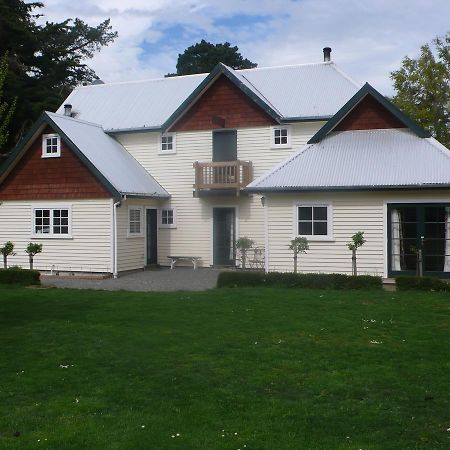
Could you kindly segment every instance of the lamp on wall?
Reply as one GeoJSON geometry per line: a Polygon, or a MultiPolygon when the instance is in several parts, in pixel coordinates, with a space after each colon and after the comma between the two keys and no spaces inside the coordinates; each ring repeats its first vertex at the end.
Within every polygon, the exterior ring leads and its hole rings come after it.
{"type": "Polygon", "coordinates": [[[262,196],[260,200],[261,200],[261,205],[264,207],[266,203],[266,199],[265,196],[262,196]]]}

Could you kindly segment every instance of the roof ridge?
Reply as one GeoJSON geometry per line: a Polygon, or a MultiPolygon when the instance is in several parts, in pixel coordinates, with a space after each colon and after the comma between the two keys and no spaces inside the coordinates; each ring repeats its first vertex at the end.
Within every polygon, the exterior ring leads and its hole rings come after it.
{"type": "Polygon", "coordinates": [[[307,63],[289,64],[272,66],[258,67],[246,69],[234,69],[235,71],[240,73],[254,71],[269,70],[292,67],[299,67],[319,65],[334,65],[336,64],[332,61],[323,61],[321,62],[307,63]]]}
{"type": "Polygon", "coordinates": [[[75,118],[76,117],[70,117],[63,114],[59,114],[54,112],[46,111],[45,110],[45,114],[49,115],[50,117],[55,116],[58,118],[65,119],[70,121],[74,121],[80,123],[82,123],[88,125],[97,127],[103,129],[102,125],[96,123],[83,120],[75,118]]]}
{"type": "Polygon", "coordinates": [[[434,137],[430,137],[428,138],[424,138],[424,139],[427,143],[429,145],[435,148],[445,155],[444,156],[450,159],[450,150],[441,143],[436,139],[434,137]]]}
{"type": "Polygon", "coordinates": [[[339,67],[336,63],[332,62],[332,65],[335,70],[341,75],[353,84],[360,89],[363,85],[355,80],[351,77],[339,67]]]}

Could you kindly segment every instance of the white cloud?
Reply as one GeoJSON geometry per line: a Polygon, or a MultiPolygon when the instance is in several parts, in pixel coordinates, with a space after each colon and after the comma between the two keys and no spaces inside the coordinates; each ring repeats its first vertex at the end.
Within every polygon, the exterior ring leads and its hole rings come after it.
{"type": "Polygon", "coordinates": [[[93,26],[110,17],[113,29],[119,31],[119,39],[94,57],[90,64],[101,78],[107,81],[139,79],[160,76],[174,71],[178,53],[202,38],[215,42],[228,41],[238,46],[242,54],[262,66],[290,64],[318,61],[322,60],[322,47],[329,45],[333,48],[332,57],[352,77],[362,82],[368,81],[384,93],[391,93],[390,71],[398,68],[404,55],[416,56],[421,45],[438,35],[450,31],[447,19],[450,15],[450,2],[446,0],[433,0],[433,5],[419,0],[297,0],[231,0],[219,2],[215,0],[101,0],[80,0],[69,3],[65,0],[48,0],[43,11],[47,20],[61,21],[69,17],[79,17],[93,26]],[[234,25],[229,19],[238,15],[266,16],[271,19],[254,24],[240,20],[234,25]],[[174,28],[184,32],[175,36],[174,28]]]}

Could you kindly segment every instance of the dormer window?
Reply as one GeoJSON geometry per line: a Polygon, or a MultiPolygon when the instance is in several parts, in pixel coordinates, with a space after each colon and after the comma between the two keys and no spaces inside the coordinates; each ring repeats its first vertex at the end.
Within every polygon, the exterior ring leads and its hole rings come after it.
{"type": "Polygon", "coordinates": [[[171,154],[176,153],[176,138],[175,133],[163,133],[161,136],[160,149],[159,153],[162,154],[171,154]]]}
{"type": "Polygon", "coordinates": [[[288,127],[272,127],[272,137],[271,148],[287,148],[291,147],[291,143],[290,128],[288,127]]]}
{"type": "Polygon", "coordinates": [[[42,158],[56,157],[60,157],[61,155],[60,136],[57,134],[44,134],[42,138],[42,158]]]}

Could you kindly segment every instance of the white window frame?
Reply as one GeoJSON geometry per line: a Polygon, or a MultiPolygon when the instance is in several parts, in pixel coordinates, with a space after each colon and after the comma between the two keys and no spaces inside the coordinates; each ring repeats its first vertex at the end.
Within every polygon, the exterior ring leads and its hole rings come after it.
{"type": "Polygon", "coordinates": [[[143,226],[144,222],[143,218],[144,214],[143,213],[144,209],[143,206],[130,205],[129,207],[128,205],[127,218],[127,238],[139,238],[144,236],[144,228],[143,226]],[[130,226],[131,224],[131,211],[134,210],[139,210],[140,212],[140,231],[138,232],[131,232],[130,226]]]}
{"type": "Polygon", "coordinates": [[[63,204],[55,204],[51,205],[47,204],[43,204],[41,205],[33,205],[32,209],[31,218],[32,225],[31,232],[31,237],[35,239],[72,239],[72,209],[71,205],[63,204]],[[54,222],[53,224],[54,214],[54,210],[68,210],[68,234],[56,234],[53,232],[54,222]],[[35,229],[36,227],[36,210],[50,210],[50,233],[36,233],[35,229]]]}
{"type": "Polygon", "coordinates": [[[298,202],[294,203],[294,209],[293,234],[294,238],[298,236],[307,238],[310,242],[317,241],[334,241],[333,232],[333,207],[332,203],[326,202],[298,202]],[[327,235],[302,235],[298,234],[298,227],[299,219],[298,208],[301,207],[327,207],[327,235]]]}
{"type": "Polygon", "coordinates": [[[275,126],[271,127],[271,148],[273,149],[286,148],[291,148],[291,127],[289,126],[285,126],[279,125],[281,126],[275,126]],[[276,144],[275,141],[275,131],[278,130],[287,130],[287,143],[285,144],[276,144]]]}
{"type": "Polygon", "coordinates": [[[53,158],[60,157],[61,155],[61,140],[59,135],[54,133],[52,134],[43,134],[42,137],[42,158],[53,158]],[[56,137],[57,141],[57,149],[56,153],[47,153],[47,139],[51,139],[56,137]]]}
{"type": "Polygon", "coordinates": [[[177,228],[177,219],[176,208],[172,207],[169,207],[165,208],[161,208],[159,211],[159,228],[165,228],[172,229],[177,228]],[[163,211],[169,211],[170,209],[173,213],[173,223],[171,224],[163,224],[162,219],[163,221],[163,211]]]}
{"type": "Polygon", "coordinates": [[[162,133],[160,134],[159,143],[159,152],[157,152],[161,155],[172,154],[176,154],[176,133],[162,133]],[[172,139],[172,149],[170,150],[164,150],[162,149],[163,143],[163,138],[166,137],[171,137],[172,139]]]}

